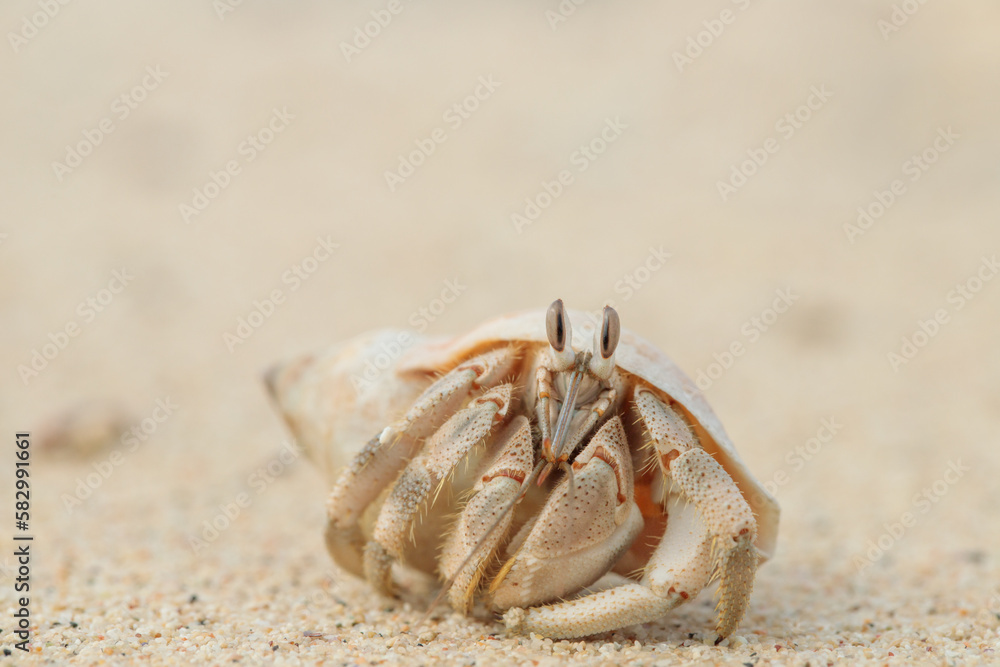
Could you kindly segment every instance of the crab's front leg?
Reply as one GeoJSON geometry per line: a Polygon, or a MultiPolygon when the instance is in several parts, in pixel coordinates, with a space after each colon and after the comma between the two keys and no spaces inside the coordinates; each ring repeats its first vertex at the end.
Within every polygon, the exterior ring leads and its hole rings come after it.
{"type": "Polygon", "coordinates": [[[756,524],[752,511],[733,480],[717,461],[701,448],[691,450],[677,458],[673,466],[674,478],[691,505],[695,507],[707,530],[711,543],[711,552],[701,560],[711,574],[719,578],[719,599],[717,607],[717,631],[719,641],[729,636],[736,628],[748,608],[759,557],[755,544],[756,524]]]}
{"type": "Polygon", "coordinates": [[[719,640],[731,634],[744,615],[749,599],[758,557],[753,542],[757,528],[752,512],[735,483],[718,463],[699,446],[683,418],[651,393],[640,388],[636,393],[636,405],[650,435],[662,473],[677,484],[680,492],[668,508],[668,523],[662,540],[648,563],[641,583],[625,585],[549,606],[527,609],[512,609],[504,616],[508,629],[517,632],[533,632],[556,638],[584,636],[654,620],[700,592],[715,574],[720,577],[720,595],[717,631],[719,640]]]}
{"type": "Polygon", "coordinates": [[[459,611],[468,612],[475,592],[486,567],[508,530],[513,519],[513,505],[517,502],[525,480],[531,473],[534,457],[531,429],[527,417],[520,415],[512,420],[503,434],[498,437],[499,454],[473,489],[474,494],[464,508],[441,554],[441,571],[446,579],[454,578],[448,593],[452,606],[459,611]]]}
{"type": "Polygon", "coordinates": [[[382,593],[391,593],[390,569],[392,562],[401,558],[418,512],[425,502],[435,490],[440,490],[446,479],[476,444],[484,441],[497,424],[505,420],[512,400],[513,385],[504,384],[490,390],[472,401],[467,407],[457,412],[436,431],[419,454],[408,464],[394,485],[379,513],[371,539],[364,548],[363,567],[365,578],[382,593]]]}
{"type": "Polygon", "coordinates": [[[328,521],[326,536],[327,547],[336,562],[347,570],[359,576],[363,576],[362,549],[365,543],[358,521],[363,512],[399,474],[419,450],[423,439],[435,432],[447,418],[465,403],[473,390],[494,385],[511,371],[517,356],[516,348],[509,347],[490,351],[462,363],[429,386],[402,417],[368,442],[339,476],[327,501],[328,521]]]}
{"type": "Polygon", "coordinates": [[[661,543],[650,559],[642,583],[630,583],[543,607],[509,609],[504,617],[508,630],[519,633],[535,633],[552,638],[571,638],[592,635],[636,624],[654,621],[698,593],[709,580],[711,571],[711,540],[692,505],[681,502],[670,508],[670,518],[661,543]]]}
{"type": "Polygon", "coordinates": [[[719,600],[717,610],[717,632],[720,640],[730,635],[742,619],[748,607],[759,557],[755,544],[757,527],[753,512],[736,483],[719,463],[700,446],[683,416],[658,398],[653,392],[643,387],[637,387],[635,395],[636,406],[649,433],[663,476],[679,486],[681,498],[695,507],[712,541],[710,563],[712,576],[719,577],[719,600]]]}

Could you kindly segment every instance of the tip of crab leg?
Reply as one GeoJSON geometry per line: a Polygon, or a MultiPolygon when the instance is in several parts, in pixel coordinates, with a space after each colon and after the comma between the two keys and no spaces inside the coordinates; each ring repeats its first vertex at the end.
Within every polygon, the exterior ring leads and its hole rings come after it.
{"type": "Polygon", "coordinates": [[[434,610],[448,592],[448,587],[444,587],[424,613],[416,625],[418,629],[427,625],[434,610]]]}

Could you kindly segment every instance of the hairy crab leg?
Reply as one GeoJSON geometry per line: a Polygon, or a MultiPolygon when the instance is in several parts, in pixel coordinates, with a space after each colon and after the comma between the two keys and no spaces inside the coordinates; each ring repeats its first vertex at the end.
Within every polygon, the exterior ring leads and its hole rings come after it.
{"type": "Polygon", "coordinates": [[[420,442],[409,434],[401,436],[391,448],[383,446],[377,435],[368,442],[341,475],[327,501],[327,511],[328,521],[325,536],[328,551],[339,565],[357,576],[364,576],[361,551],[365,541],[358,522],[361,513],[377,496],[379,491],[394,480],[402,468],[418,451],[420,442]]]}
{"type": "MultiPolygon", "coordinates": [[[[429,386],[400,420],[386,427],[379,436],[380,442],[386,445],[404,433],[412,431],[414,426],[422,423],[439,424],[460,406],[471,390],[492,387],[510,373],[517,358],[517,349],[512,347],[504,347],[487,352],[464,362],[429,386]]],[[[422,428],[423,434],[428,436],[434,428],[422,428]]]]}
{"type": "Polygon", "coordinates": [[[526,416],[520,415],[512,420],[504,434],[500,436],[501,448],[498,456],[474,487],[474,494],[464,508],[443,551],[441,558],[441,573],[452,582],[448,594],[453,608],[467,613],[471,606],[473,596],[487,565],[510,526],[513,516],[511,503],[517,499],[524,481],[532,472],[534,455],[530,424],[526,416]]]}
{"type": "Polygon", "coordinates": [[[543,442],[551,442],[550,407],[554,392],[553,383],[553,370],[543,363],[536,370],[536,421],[543,442]]]}
{"type": "Polygon", "coordinates": [[[402,558],[412,525],[420,508],[434,490],[442,485],[455,467],[477,443],[483,442],[497,424],[505,420],[512,400],[513,385],[503,383],[470,402],[469,406],[457,412],[436,431],[419,454],[411,460],[394,485],[379,513],[372,538],[364,548],[363,567],[365,578],[383,593],[391,592],[390,568],[393,561],[402,558]]]}
{"type": "Polygon", "coordinates": [[[693,449],[676,458],[672,467],[675,479],[684,494],[697,508],[713,540],[711,560],[713,573],[719,577],[719,599],[717,609],[717,632],[720,641],[731,634],[742,619],[748,607],[759,556],[754,543],[756,536],[756,522],[751,509],[733,480],[717,461],[702,449],[693,449]]]}
{"type": "Polygon", "coordinates": [[[517,356],[516,348],[505,347],[482,354],[461,364],[425,389],[402,418],[366,444],[337,479],[327,501],[328,524],[326,531],[327,547],[335,561],[343,568],[361,577],[363,573],[361,551],[364,541],[358,522],[362,513],[398,475],[419,449],[423,438],[435,432],[449,415],[465,402],[473,389],[492,386],[511,371],[517,356]]]}
{"type": "Polygon", "coordinates": [[[734,481],[720,464],[700,446],[683,416],[664,403],[649,390],[640,387],[635,394],[636,406],[652,440],[662,473],[679,487],[682,497],[697,509],[713,542],[712,552],[708,557],[712,574],[720,578],[717,630],[720,640],[733,632],[745,614],[749,601],[759,556],[754,543],[756,537],[756,522],[753,512],[734,481]]]}

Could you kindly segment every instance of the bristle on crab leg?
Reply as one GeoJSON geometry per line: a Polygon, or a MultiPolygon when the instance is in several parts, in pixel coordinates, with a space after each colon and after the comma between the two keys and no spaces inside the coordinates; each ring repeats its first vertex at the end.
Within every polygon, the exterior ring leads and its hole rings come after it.
{"type": "MultiPolygon", "coordinates": [[[[648,388],[636,388],[635,404],[646,429],[671,496],[676,495],[684,504],[679,506],[685,511],[697,510],[710,540],[708,547],[701,545],[700,549],[708,549],[701,557],[701,566],[712,579],[718,577],[720,581],[717,611],[717,633],[720,640],[731,634],[742,619],[748,606],[759,555],[754,544],[756,537],[756,519],[737,485],[721,465],[702,448],[682,413],[663,402],[648,388]]],[[[663,542],[669,546],[672,526],[677,523],[676,510],[671,512],[663,542]]],[[[648,567],[648,572],[656,571],[655,553],[648,567]]]]}
{"type": "Polygon", "coordinates": [[[390,567],[393,561],[402,558],[411,526],[420,508],[434,489],[464,458],[474,446],[488,436],[495,426],[506,418],[511,401],[512,385],[503,384],[472,400],[467,407],[457,412],[434,433],[417,456],[406,466],[379,512],[372,538],[364,548],[363,567],[366,579],[381,592],[391,593],[390,567]]]}
{"type": "Polygon", "coordinates": [[[492,350],[464,362],[434,382],[417,400],[400,420],[384,428],[378,439],[384,444],[388,444],[404,433],[413,434],[415,427],[420,427],[423,436],[428,435],[462,404],[472,390],[482,387],[491,387],[510,372],[517,357],[517,350],[509,347],[492,350]]]}
{"type": "Polygon", "coordinates": [[[325,536],[329,551],[338,564],[358,576],[363,576],[363,538],[358,522],[363,512],[399,474],[420,449],[423,439],[437,431],[445,420],[466,401],[474,388],[491,386],[510,372],[517,358],[517,348],[510,346],[490,351],[464,362],[431,384],[417,399],[402,418],[385,429],[366,444],[337,479],[327,501],[328,523],[325,536]]]}
{"type": "Polygon", "coordinates": [[[719,579],[719,600],[717,608],[717,632],[720,640],[730,635],[742,619],[748,607],[758,560],[758,553],[754,543],[756,536],[756,522],[752,511],[733,480],[715,459],[701,448],[690,450],[676,458],[672,466],[673,475],[683,494],[698,510],[713,541],[711,559],[712,567],[719,579]]]}
{"type": "Polygon", "coordinates": [[[500,450],[497,457],[474,487],[474,494],[466,505],[455,524],[441,557],[441,573],[453,583],[447,588],[452,607],[466,613],[471,606],[473,596],[486,566],[513,520],[512,502],[517,499],[525,479],[531,474],[534,455],[530,424],[525,416],[521,415],[514,418],[499,439],[500,450]]]}

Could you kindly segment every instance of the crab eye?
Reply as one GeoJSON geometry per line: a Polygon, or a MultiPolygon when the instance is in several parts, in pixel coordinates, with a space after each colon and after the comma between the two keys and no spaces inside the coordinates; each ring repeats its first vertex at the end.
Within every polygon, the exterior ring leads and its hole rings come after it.
{"type": "Polygon", "coordinates": [[[603,380],[609,380],[615,367],[614,356],[620,337],[620,321],[617,313],[611,306],[605,306],[603,313],[603,321],[600,329],[595,329],[594,354],[590,361],[590,370],[597,377],[603,380]]]}
{"type": "Polygon", "coordinates": [[[568,320],[566,316],[562,300],[558,299],[552,303],[548,310],[546,317],[546,327],[549,343],[556,352],[562,352],[565,347],[567,339],[567,330],[568,320]]]}
{"type": "Polygon", "coordinates": [[[613,355],[619,341],[620,335],[620,320],[616,311],[611,306],[605,306],[603,314],[603,321],[601,330],[600,347],[600,354],[604,359],[608,359],[613,355]]]}
{"type": "Polygon", "coordinates": [[[561,299],[552,303],[546,314],[546,329],[548,340],[551,346],[554,365],[556,371],[566,371],[574,365],[576,356],[572,348],[571,325],[561,299]]]}

